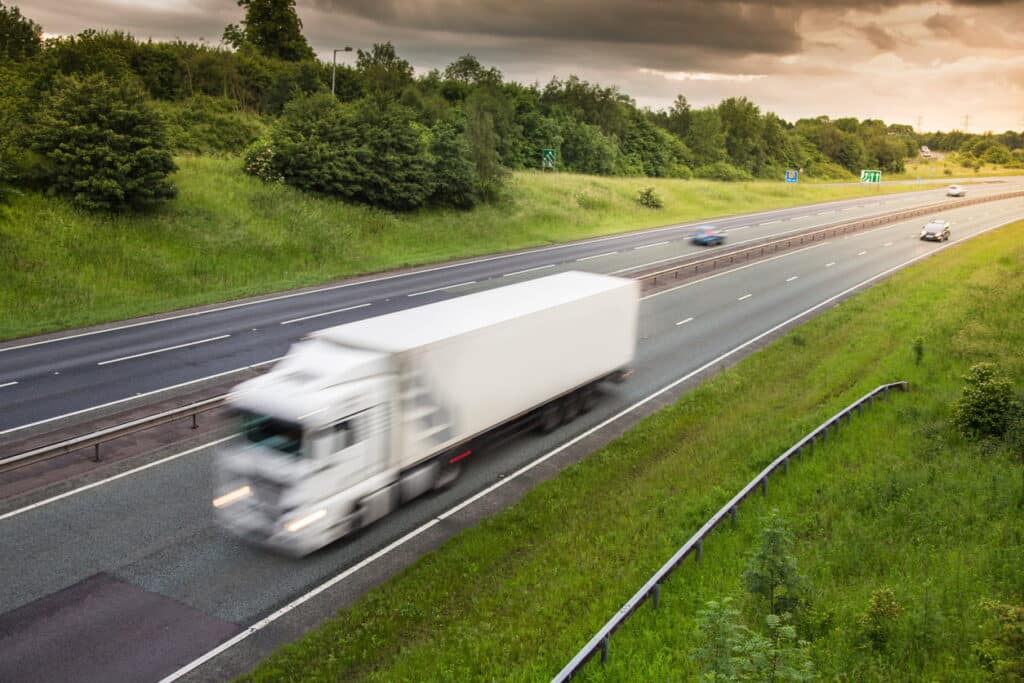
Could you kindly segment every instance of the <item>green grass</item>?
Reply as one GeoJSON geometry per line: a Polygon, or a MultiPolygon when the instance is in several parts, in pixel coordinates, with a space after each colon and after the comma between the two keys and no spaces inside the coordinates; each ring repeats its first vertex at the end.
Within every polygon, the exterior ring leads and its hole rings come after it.
{"type": "MultiPolygon", "coordinates": [[[[398,215],[314,197],[283,186],[269,186],[242,174],[237,158],[181,157],[175,180],[181,196],[159,209],[139,215],[94,215],[71,208],[66,202],[31,193],[16,196],[9,207],[0,207],[0,319],[0,340],[320,283],[351,275],[576,239],[699,218],[873,194],[874,188],[786,186],[779,181],[732,184],[698,181],[603,178],[563,174],[518,173],[513,175],[508,199],[497,206],[485,206],[468,213],[435,209],[398,215]],[[653,185],[666,202],[663,210],[643,209],[632,201],[639,189],[653,185]]],[[[883,187],[882,192],[920,189],[908,186],[883,187]]]]}
{"type": "Polygon", "coordinates": [[[738,529],[716,531],[705,545],[703,562],[685,561],[662,590],[662,610],[644,606],[612,640],[609,667],[592,661],[583,680],[692,680],[697,674],[690,659],[697,611],[706,600],[739,595],[745,554],[755,543],[758,515],[776,506],[798,533],[796,556],[814,589],[811,610],[801,623],[822,680],[890,681],[897,680],[956,681],[981,679],[970,649],[979,640],[980,600],[985,596],[1019,604],[1024,596],[1024,478],[1020,464],[1003,445],[968,443],[949,428],[949,412],[967,367],[980,360],[996,360],[1020,388],[1024,379],[1024,223],[1018,223],[935,256],[835,308],[707,382],[558,477],[538,485],[520,503],[450,540],[319,628],[262,663],[246,680],[368,680],[372,681],[547,680],[696,529],[762,467],[829,415],[880,383],[908,379],[914,390],[879,404],[772,482],[767,500],[753,499],[741,509],[738,529]],[[866,649],[855,625],[874,589],[890,586],[905,609],[888,651],[866,649]],[[924,360],[916,366],[912,346],[915,337],[923,338],[924,360]]]}
{"type": "Polygon", "coordinates": [[[954,178],[991,177],[1024,175],[1024,169],[1017,167],[1011,167],[994,164],[986,164],[978,170],[955,163],[949,160],[949,155],[941,159],[926,159],[918,158],[907,161],[904,173],[893,175],[883,174],[883,180],[908,179],[906,180],[920,179],[923,183],[932,181],[941,182],[945,179],[954,178]]]}

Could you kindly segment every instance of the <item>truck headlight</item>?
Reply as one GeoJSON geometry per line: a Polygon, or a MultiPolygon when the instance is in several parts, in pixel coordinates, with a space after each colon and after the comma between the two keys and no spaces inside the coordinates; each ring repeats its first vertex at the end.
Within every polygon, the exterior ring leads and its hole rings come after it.
{"type": "Polygon", "coordinates": [[[251,495],[252,492],[250,486],[246,485],[216,498],[212,501],[214,508],[221,508],[232,504],[251,495]]]}
{"type": "Polygon", "coordinates": [[[297,532],[315,522],[325,517],[326,513],[326,509],[320,509],[313,512],[288,522],[285,526],[286,530],[293,533],[297,532]]]}

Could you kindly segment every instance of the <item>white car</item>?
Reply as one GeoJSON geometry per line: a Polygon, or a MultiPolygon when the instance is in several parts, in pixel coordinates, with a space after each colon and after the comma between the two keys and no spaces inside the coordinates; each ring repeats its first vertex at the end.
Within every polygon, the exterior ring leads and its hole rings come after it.
{"type": "Polygon", "coordinates": [[[958,185],[950,185],[947,190],[946,195],[953,197],[962,197],[966,195],[966,188],[962,186],[958,185]]]}

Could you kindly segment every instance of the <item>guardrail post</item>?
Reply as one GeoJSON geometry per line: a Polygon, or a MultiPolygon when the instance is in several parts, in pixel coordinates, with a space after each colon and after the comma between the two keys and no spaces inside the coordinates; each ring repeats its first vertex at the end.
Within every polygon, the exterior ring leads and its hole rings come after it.
{"type": "Polygon", "coordinates": [[[737,518],[738,512],[736,506],[731,508],[730,513],[731,525],[734,529],[737,525],[737,518]]]}
{"type": "Polygon", "coordinates": [[[784,474],[788,474],[788,465],[789,459],[787,459],[783,461],[783,472],[784,474]]]}
{"type": "Polygon", "coordinates": [[[768,480],[767,474],[761,481],[761,491],[763,496],[767,494],[768,480]]]}
{"type": "Polygon", "coordinates": [[[660,601],[660,584],[655,583],[653,587],[652,596],[652,604],[654,609],[658,609],[660,601]]]}
{"type": "Polygon", "coordinates": [[[198,428],[197,419],[197,413],[193,413],[191,417],[192,417],[192,429],[196,429],[198,428]]]}
{"type": "Polygon", "coordinates": [[[100,451],[100,444],[98,443],[94,445],[94,458],[93,458],[95,462],[101,462],[100,451]]]}
{"type": "Polygon", "coordinates": [[[608,660],[609,652],[609,638],[606,636],[601,642],[601,660],[602,664],[606,664],[608,660]]]}
{"type": "Polygon", "coordinates": [[[699,562],[701,560],[702,552],[702,546],[703,538],[698,539],[695,547],[695,561],[699,562]]]}

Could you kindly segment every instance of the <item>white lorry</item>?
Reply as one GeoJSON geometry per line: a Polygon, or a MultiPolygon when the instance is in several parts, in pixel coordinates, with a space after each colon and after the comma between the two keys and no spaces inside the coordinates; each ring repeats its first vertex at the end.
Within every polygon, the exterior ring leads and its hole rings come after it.
{"type": "Polygon", "coordinates": [[[404,502],[453,482],[481,439],[501,425],[534,423],[546,432],[592,408],[598,382],[623,379],[635,354],[639,297],[638,281],[581,272],[567,272],[329,328],[309,335],[265,375],[243,383],[229,396],[228,405],[239,415],[241,432],[216,454],[215,514],[220,524],[245,539],[295,555],[304,555],[380,518],[404,502]]]}

